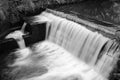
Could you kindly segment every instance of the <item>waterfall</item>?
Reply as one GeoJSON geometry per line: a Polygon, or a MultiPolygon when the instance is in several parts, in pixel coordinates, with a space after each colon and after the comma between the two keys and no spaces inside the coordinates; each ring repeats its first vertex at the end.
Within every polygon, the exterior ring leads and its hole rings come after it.
{"type": "Polygon", "coordinates": [[[39,17],[39,15],[34,18],[37,18],[33,21],[39,23],[40,23],[41,17],[42,16],[43,16],[49,19],[52,22],[47,22],[46,31],[46,40],[48,40],[62,47],[78,58],[79,58],[79,60],[84,62],[90,66],[99,73],[103,76],[107,78],[109,75],[111,71],[115,65],[116,61],[117,63],[117,58],[119,54],[119,46],[115,41],[110,39],[106,37],[105,37],[97,32],[92,32],[94,31],[89,30],[84,26],[80,24],[74,22],[66,19],[67,18],[62,18],[54,15],[51,13],[47,12],[43,12],[39,17]]]}
{"type": "Polygon", "coordinates": [[[7,39],[12,38],[16,40],[20,49],[25,48],[26,48],[25,42],[23,38],[23,34],[24,36],[25,34],[24,30],[25,32],[25,28],[27,24],[27,23],[24,22],[23,26],[22,26],[21,30],[17,30],[8,34],[5,38],[7,39]]]}

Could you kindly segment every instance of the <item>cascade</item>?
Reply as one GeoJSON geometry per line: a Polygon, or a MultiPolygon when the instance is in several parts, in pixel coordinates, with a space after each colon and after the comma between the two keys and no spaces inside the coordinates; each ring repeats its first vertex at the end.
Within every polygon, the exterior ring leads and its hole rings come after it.
{"type": "MultiPolygon", "coordinates": [[[[21,37],[22,34],[10,35],[10,39],[12,37],[16,39],[21,39],[22,42],[18,43],[21,49],[16,52],[23,56],[18,57],[15,62],[12,66],[16,66],[25,67],[29,70],[29,67],[39,67],[42,66],[46,67],[49,70],[45,74],[36,76],[36,71],[33,77],[31,79],[31,74],[30,74],[30,78],[26,79],[27,73],[21,77],[23,77],[24,78],[19,80],[69,80],[70,75],[71,76],[72,76],[76,75],[78,80],[108,80],[108,78],[111,72],[115,66],[119,56],[120,55],[120,51],[119,46],[116,41],[110,39],[104,36],[99,33],[94,31],[94,32],[86,28],[85,25],[79,24],[73,21],[71,21],[65,18],[62,18],[51,13],[47,12],[43,12],[43,13],[34,17],[33,23],[41,24],[42,23],[46,23],[46,34],[45,41],[38,43],[32,47],[26,48],[25,44],[23,40],[21,37]],[[42,56],[43,58],[40,57],[42,56]]],[[[31,73],[35,71],[31,71],[31,68],[30,69],[31,73]]],[[[24,26],[22,30],[24,31],[24,26]]],[[[22,76],[18,74],[17,74],[18,76],[22,76]]],[[[21,74],[23,74],[22,71],[21,74]]],[[[72,80],[71,77],[70,80],[72,80]]],[[[19,74],[19,69],[18,72],[19,74]]]]}
{"type": "Polygon", "coordinates": [[[43,12],[40,16],[36,16],[34,22],[40,23],[39,18],[40,20],[42,15],[43,16],[49,19],[50,21],[51,22],[47,22],[46,31],[46,40],[50,41],[62,47],[78,58],[79,58],[79,60],[84,62],[90,66],[104,77],[108,77],[111,71],[115,65],[116,62],[119,55],[119,46],[115,41],[110,39],[106,37],[105,37],[99,33],[98,32],[94,32],[88,29],[84,26],[80,24],[74,22],[66,19],[67,18],[62,18],[52,14],[52,13],[47,12],[43,12]]]}

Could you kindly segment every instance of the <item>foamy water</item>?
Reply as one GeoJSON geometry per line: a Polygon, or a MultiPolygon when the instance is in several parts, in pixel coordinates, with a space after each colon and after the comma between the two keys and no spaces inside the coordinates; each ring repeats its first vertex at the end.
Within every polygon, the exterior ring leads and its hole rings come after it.
{"type": "Polygon", "coordinates": [[[19,58],[14,64],[14,66],[39,66],[37,67],[43,66],[47,68],[48,70],[48,72],[40,76],[38,75],[33,77],[27,78],[25,77],[19,80],[71,80],[75,79],[80,80],[108,80],[106,79],[98,73],[91,67],[87,65],[87,64],[82,61],[81,61],[74,56],[63,48],[62,48],[59,46],[53,43],[48,41],[43,41],[45,42],[38,43],[34,46],[35,48],[35,49],[32,54],[31,54],[30,49],[26,48],[27,49],[20,50],[20,53],[23,55],[25,55],[26,51],[30,54],[28,54],[32,56],[27,56],[26,58],[22,58],[21,60],[21,57],[19,61],[19,58]],[[43,58],[40,57],[43,56],[43,58]]]}

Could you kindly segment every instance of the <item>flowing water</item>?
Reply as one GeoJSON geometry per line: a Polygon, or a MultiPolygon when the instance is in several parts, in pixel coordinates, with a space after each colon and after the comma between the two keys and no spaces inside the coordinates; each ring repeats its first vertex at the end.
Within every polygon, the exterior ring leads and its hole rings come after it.
{"type": "MultiPolygon", "coordinates": [[[[119,46],[116,42],[116,41],[110,39],[104,36],[97,32],[94,32],[88,29],[84,26],[82,25],[66,19],[64,18],[59,17],[47,12],[43,12],[41,15],[35,16],[35,20],[33,22],[38,24],[43,23],[47,23],[46,28],[46,40],[42,42],[38,43],[31,48],[29,48],[29,49],[21,45],[25,45],[25,43],[23,42],[18,42],[18,46],[22,47],[19,53],[19,49],[18,52],[20,56],[15,62],[12,66],[19,66],[27,69],[28,73],[24,73],[24,68],[22,72],[21,70],[23,69],[18,70],[18,73],[24,74],[26,75],[15,74],[17,75],[21,78],[22,75],[23,79],[21,80],[108,80],[108,78],[111,72],[115,66],[117,61],[120,54],[119,46]],[[44,67],[43,66],[47,68],[48,72],[42,75],[38,74],[40,70],[36,71],[32,70],[31,67],[34,69],[34,67],[37,69],[36,67],[42,67],[40,66],[44,67]],[[26,78],[26,76],[29,77],[30,75],[30,78],[26,78]],[[42,58],[41,57],[41,56],[46,56],[42,58]],[[30,73],[35,73],[34,75],[32,74],[30,73]],[[31,74],[32,75],[32,79],[31,76],[31,74]],[[72,78],[75,77],[77,78],[72,78]]],[[[15,33],[17,35],[17,39],[21,39],[21,36],[15,33]]],[[[16,38],[16,35],[11,36],[16,38]]]]}
{"type": "MultiPolygon", "coordinates": [[[[46,40],[48,40],[54,43],[59,45],[65,49],[78,58],[82,61],[86,63],[99,73],[103,76],[107,78],[109,75],[111,71],[115,65],[117,61],[117,59],[120,53],[119,52],[119,46],[114,40],[108,39],[110,38],[105,37],[97,32],[93,32],[89,30],[84,26],[79,24],[72,21],[67,20],[67,19],[56,16],[50,13],[44,12],[41,15],[49,19],[51,21],[49,22],[48,20],[47,25],[46,36],[46,40]]],[[[39,19],[41,19],[41,17],[39,16],[37,16],[35,22],[38,22],[39,24],[39,19]]]]}

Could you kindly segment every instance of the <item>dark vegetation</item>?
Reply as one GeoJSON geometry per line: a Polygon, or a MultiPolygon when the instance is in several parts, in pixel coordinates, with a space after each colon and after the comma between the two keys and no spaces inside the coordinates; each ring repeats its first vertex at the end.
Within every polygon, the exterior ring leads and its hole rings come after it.
{"type": "Polygon", "coordinates": [[[22,17],[28,15],[28,13],[35,13],[35,11],[36,11],[40,8],[45,8],[49,6],[61,4],[67,3],[71,3],[75,1],[75,2],[82,1],[80,0],[0,0],[0,20],[2,21],[7,20],[11,22],[11,23],[15,23],[15,22],[19,21],[20,17],[22,17]]]}

